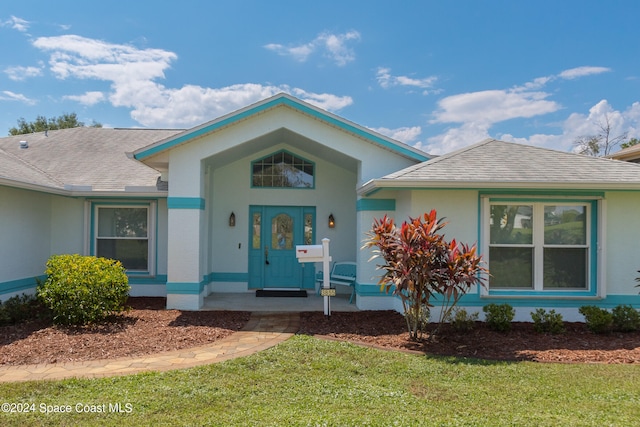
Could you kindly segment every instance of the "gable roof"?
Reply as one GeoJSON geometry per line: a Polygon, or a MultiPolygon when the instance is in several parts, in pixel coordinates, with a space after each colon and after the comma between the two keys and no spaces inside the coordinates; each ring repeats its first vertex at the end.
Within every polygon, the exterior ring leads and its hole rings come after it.
{"type": "Polygon", "coordinates": [[[127,157],[127,153],[155,141],[180,132],[179,130],[125,129],[79,127],[66,129],[0,138],[0,184],[62,194],[133,191],[138,192],[157,192],[158,172],[141,163],[127,157]],[[20,148],[20,141],[26,141],[29,148],[20,148]]]}
{"type": "Polygon", "coordinates": [[[623,149],[616,152],[607,156],[609,158],[631,162],[636,162],[636,163],[640,162],[640,143],[623,149]]]}
{"type": "Polygon", "coordinates": [[[369,142],[383,147],[405,157],[418,161],[426,161],[431,157],[422,151],[408,145],[392,139],[307,103],[285,93],[281,93],[263,100],[231,113],[201,125],[137,150],[133,154],[135,159],[142,161],[151,158],[171,149],[213,132],[274,108],[287,107],[351,134],[355,135],[369,142]]]}
{"type": "Polygon", "coordinates": [[[448,154],[368,182],[359,189],[359,193],[367,195],[381,188],[518,188],[629,189],[640,190],[640,165],[631,163],[553,150],[491,139],[487,139],[478,143],[448,154]]]}

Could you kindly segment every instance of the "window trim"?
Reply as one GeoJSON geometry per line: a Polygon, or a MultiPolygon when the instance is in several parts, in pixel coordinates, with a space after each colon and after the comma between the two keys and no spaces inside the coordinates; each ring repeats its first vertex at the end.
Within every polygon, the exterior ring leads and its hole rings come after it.
{"type": "Polygon", "coordinates": [[[148,258],[147,269],[141,270],[126,270],[127,275],[144,277],[149,276],[154,277],[156,272],[156,260],[157,252],[156,247],[157,225],[157,201],[124,201],[102,202],[91,202],[91,216],[90,237],[89,246],[91,255],[97,256],[99,213],[99,208],[142,208],[147,209],[147,233],[148,251],[147,256],[148,258]]]}
{"type": "MultiPolygon", "coordinates": [[[[588,252],[587,289],[542,289],[542,277],[537,281],[534,275],[534,288],[519,289],[515,288],[505,288],[491,289],[487,281],[487,287],[480,287],[480,297],[513,297],[542,298],[580,298],[585,299],[604,298],[606,294],[606,289],[603,282],[604,267],[601,261],[606,257],[600,244],[604,237],[604,197],[600,195],[589,195],[571,194],[554,196],[548,195],[480,194],[480,201],[479,230],[482,254],[490,273],[489,249],[490,245],[490,205],[495,204],[535,204],[540,205],[542,210],[544,205],[562,205],[581,204],[587,206],[587,248],[588,252]]],[[[538,256],[544,252],[537,248],[544,248],[544,241],[540,245],[534,245],[534,251],[538,251],[538,256]]],[[[542,272],[541,268],[538,273],[542,272]]]]}
{"type": "Polygon", "coordinates": [[[252,161],[250,165],[250,178],[251,188],[262,189],[276,189],[299,190],[306,190],[315,189],[316,179],[316,163],[304,157],[285,149],[281,149],[261,157],[252,161]],[[284,153],[310,164],[312,167],[312,185],[308,187],[301,187],[259,186],[254,184],[254,165],[270,157],[280,154],[280,153],[284,153]]]}

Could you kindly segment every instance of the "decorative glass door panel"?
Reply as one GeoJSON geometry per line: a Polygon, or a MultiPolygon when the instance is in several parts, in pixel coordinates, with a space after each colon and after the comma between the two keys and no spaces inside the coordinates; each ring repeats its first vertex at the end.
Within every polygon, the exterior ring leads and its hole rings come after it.
{"type": "Polygon", "coordinates": [[[277,206],[251,206],[250,215],[253,220],[250,232],[251,246],[249,257],[249,273],[250,281],[249,285],[250,289],[269,288],[295,288],[314,289],[315,268],[313,264],[302,264],[298,262],[295,252],[296,245],[312,244],[314,237],[315,207],[277,206]]]}
{"type": "Polygon", "coordinates": [[[272,218],[271,225],[271,247],[275,250],[289,250],[293,248],[294,226],[294,218],[286,214],[280,214],[272,218]]]}

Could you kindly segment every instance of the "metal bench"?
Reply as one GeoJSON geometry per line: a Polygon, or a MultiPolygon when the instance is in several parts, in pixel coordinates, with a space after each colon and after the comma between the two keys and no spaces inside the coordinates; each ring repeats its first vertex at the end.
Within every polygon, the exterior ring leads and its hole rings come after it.
{"type": "MultiPolygon", "coordinates": [[[[335,262],[332,267],[329,278],[330,286],[333,287],[336,285],[347,286],[351,287],[352,292],[350,297],[349,304],[353,303],[355,296],[356,266],[356,262],[335,262]]],[[[319,283],[317,293],[319,293],[323,285],[323,272],[321,271],[316,274],[316,282],[319,283]]]]}

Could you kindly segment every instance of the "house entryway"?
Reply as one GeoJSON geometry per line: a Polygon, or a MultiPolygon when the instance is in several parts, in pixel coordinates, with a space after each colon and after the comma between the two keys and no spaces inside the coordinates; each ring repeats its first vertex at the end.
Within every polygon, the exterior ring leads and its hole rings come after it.
{"type": "Polygon", "coordinates": [[[283,206],[250,206],[251,227],[249,233],[250,248],[249,253],[249,289],[315,289],[315,268],[313,264],[305,264],[299,263],[296,257],[296,245],[306,245],[314,243],[315,235],[315,207],[283,206]]]}

